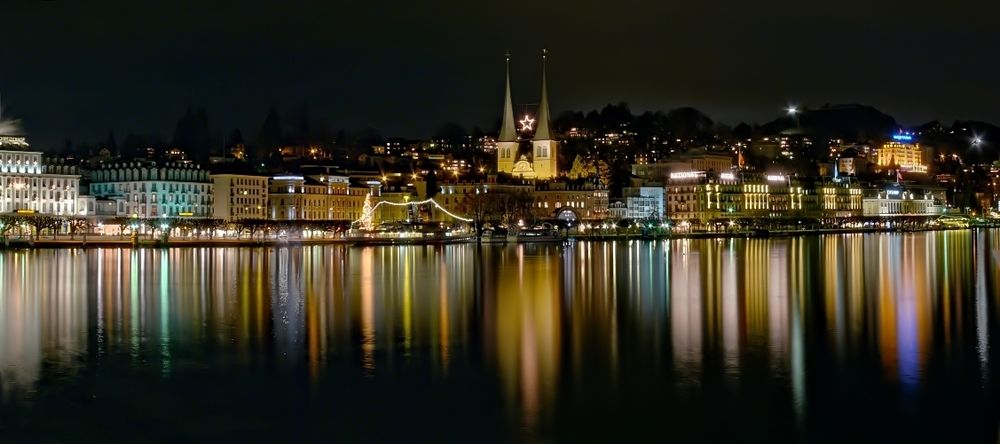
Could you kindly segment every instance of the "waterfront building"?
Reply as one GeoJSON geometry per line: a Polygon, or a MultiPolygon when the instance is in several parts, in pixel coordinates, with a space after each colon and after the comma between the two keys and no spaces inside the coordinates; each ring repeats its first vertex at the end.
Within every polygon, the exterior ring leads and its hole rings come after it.
{"type": "Polygon", "coordinates": [[[923,151],[919,144],[913,141],[913,136],[905,133],[893,135],[893,140],[885,142],[878,150],[877,155],[877,164],[880,169],[898,168],[901,172],[910,172],[925,173],[929,170],[924,160],[923,151]]]}
{"type": "Polygon", "coordinates": [[[268,186],[269,178],[265,176],[245,174],[222,173],[210,175],[213,186],[213,217],[228,220],[253,219],[266,219],[268,215],[268,186]]]}
{"type": "Polygon", "coordinates": [[[80,176],[76,168],[57,166],[47,167],[43,162],[41,152],[27,151],[30,147],[23,136],[0,135],[0,194],[0,213],[39,214],[66,216],[87,215],[88,198],[80,196],[80,176]]]}
{"type": "Polygon", "coordinates": [[[622,193],[625,206],[625,218],[637,220],[644,219],[651,219],[662,220],[664,217],[664,188],[661,186],[644,186],[640,187],[624,187],[622,193]]]}
{"type": "Polygon", "coordinates": [[[851,217],[861,215],[862,205],[862,190],[856,183],[838,179],[806,179],[775,173],[770,174],[730,173],[713,174],[702,171],[672,173],[666,187],[666,217],[679,222],[686,221],[695,224],[725,220],[808,217],[815,218],[851,217]]]}
{"type": "Polygon", "coordinates": [[[768,202],[768,217],[778,217],[792,215],[803,215],[804,211],[804,192],[803,188],[796,178],[781,174],[769,174],[764,176],[767,182],[768,202]]]}
{"type": "MultiPolygon", "coordinates": [[[[521,141],[516,131],[510,87],[509,64],[509,54],[507,58],[507,71],[503,113],[500,133],[496,143],[497,171],[524,179],[553,179],[559,175],[558,164],[559,141],[555,140],[551,127],[550,108],[547,97],[546,60],[547,55],[543,52],[541,97],[536,118],[529,123],[537,123],[531,142],[531,159],[527,155],[519,154],[521,141]]],[[[531,128],[526,124],[526,130],[531,128]]]]}
{"type": "Polygon", "coordinates": [[[898,184],[891,184],[882,189],[870,190],[868,196],[863,197],[863,216],[891,217],[902,216],[930,216],[944,214],[946,207],[935,200],[932,193],[916,189],[909,189],[898,184]]]}
{"type": "MultiPolygon", "coordinates": [[[[100,206],[108,206],[107,202],[114,202],[114,215],[145,218],[160,217],[193,217],[204,218],[213,217],[213,185],[208,171],[195,164],[166,163],[161,166],[151,160],[106,164],[91,172],[90,193],[101,202],[100,206]]],[[[109,212],[106,208],[101,212],[109,212]]]]}
{"type": "MultiPolygon", "coordinates": [[[[541,218],[549,218],[567,210],[573,213],[576,220],[600,220],[607,217],[608,205],[608,191],[589,182],[575,182],[558,181],[546,183],[540,183],[530,193],[533,203],[534,214],[541,218]]],[[[659,208],[662,209],[662,203],[659,208]]]]}
{"type": "Polygon", "coordinates": [[[747,209],[763,208],[766,199],[763,187],[759,190],[751,186],[745,186],[741,189],[737,176],[731,172],[716,174],[703,171],[682,171],[668,174],[665,199],[666,217],[679,222],[687,221],[696,223],[709,221],[719,217],[721,213],[735,213],[747,209]]]}
{"type": "Polygon", "coordinates": [[[845,181],[832,181],[816,183],[812,189],[815,195],[811,205],[807,204],[807,212],[818,217],[829,218],[841,218],[854,217],[862,215],[863,205],[863,190],[856,183],[845,181]]]}
{"type": "Polygon", "coordinates": [[[372,191],[369,186],[353,186],[348,176],[324,175],[311,176],[295,175],[280,175],[270,178],[267,197],[269,217],[274,220],[320,220],[353,221],[360,217],[365,197],[372,191]]]}

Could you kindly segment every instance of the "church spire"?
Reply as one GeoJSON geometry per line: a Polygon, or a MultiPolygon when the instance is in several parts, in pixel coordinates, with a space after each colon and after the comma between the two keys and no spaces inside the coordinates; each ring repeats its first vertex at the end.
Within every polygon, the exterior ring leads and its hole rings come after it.
{"type": "Polygon", "coordinates": [[[551,140],[552,138],[550,131],[550,114],[547,93],[546,68],[547,50],[543,48],[542,55],[543,66],[542,73],[542,77],[541,96],[537,119],[538,125],[534,135],[534,140],[551,140]]]}
{"type": "Polygon", "coordinates": [[[506,52],[506,83],[504,103],[504,108],[501,127],[498,140],[500,142],[512,142],[517,140],[517,137],[512,104],[509,70],[510,53],[506,52]]]}

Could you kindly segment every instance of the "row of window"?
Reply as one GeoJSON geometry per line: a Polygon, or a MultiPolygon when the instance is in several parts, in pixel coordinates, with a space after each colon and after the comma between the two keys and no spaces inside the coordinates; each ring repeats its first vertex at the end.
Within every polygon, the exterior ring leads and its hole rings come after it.
{"type": "Polygon", "coordinates": [[[144,169],[106,170],[100,170],[93,172],[93,182],[147,181],[190,181],[207,182],[210,180],[208,172],[204,170],[190,169],[144,169]]]}
{"type": "Polygon", "coordinates": [[[211,193],[211,184],[180,183],[170,182],[132,182],[130,183],[100,183],[92,185],[93,189],[101,193],[109,193],[115,191],[122,194],[130,192],[149,192],[192,193],[211,193]]]}

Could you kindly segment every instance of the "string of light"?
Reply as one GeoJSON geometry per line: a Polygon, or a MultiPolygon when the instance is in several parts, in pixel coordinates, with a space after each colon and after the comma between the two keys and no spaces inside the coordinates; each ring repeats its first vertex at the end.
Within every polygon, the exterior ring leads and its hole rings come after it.
{"type": "Polygon", "coordinates": [[[473,219],[459,216],[449,211],[436,202],[433,198],[429,198],[422,201],[418,201],[402,203],[386,201],[380,201],[366,213],[362,215],[359,219],[353,222],[352,224],[363,223],[365,219],[371,216],[378,207],[384,204],[392,206],[398,206],[421,205],[429,203],[433,204],[435,208],[440,210],[451,217],[464,222],[473,222],[473,219]]]}

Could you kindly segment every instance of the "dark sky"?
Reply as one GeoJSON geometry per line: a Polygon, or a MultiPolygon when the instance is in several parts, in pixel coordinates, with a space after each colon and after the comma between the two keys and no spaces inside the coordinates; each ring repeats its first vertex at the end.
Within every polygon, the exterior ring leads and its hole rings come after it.
{"type": "Polygon", "coordinates": [[[485,2],[474,0],[427,2],[348,1],[72,1],[8,0],[0,3],[0,86],[5,112],[20,117],[36,148],[56,145],[69,135],[76,141],[102,141],[109,130],[156,131],[168,136],[187,105],[207,107],[211,128],[221,134],[239,126],[248,137],[255,133],[271,103],[286,115],[306,103],[315,118],[325,118],[333,128],[377,127],[384,135],[425,136],[446,121],[490,127],[501,108],[503,52],[512,51],[514,103],[537,102],[540,48],[550,48],[550,92],[554,110],[597,108],[608,102],[627,101],[634,111],[692,105],[726,123],[765,121],[775,117],[786,104],[863,103],[875,106],[909,125],[929,120],[978,119],[1000,123],[998,2],[940,1],[935,2],[831,1],[588,1],[582,0],[485,2]]]}

